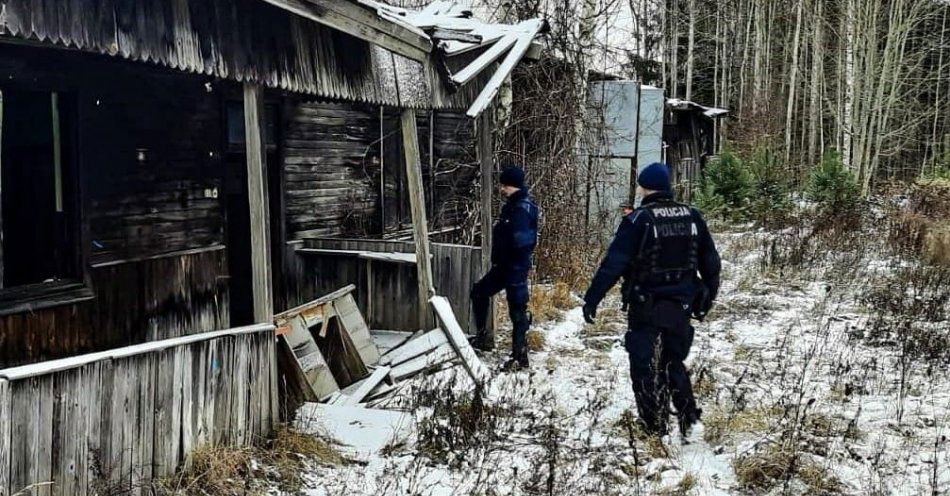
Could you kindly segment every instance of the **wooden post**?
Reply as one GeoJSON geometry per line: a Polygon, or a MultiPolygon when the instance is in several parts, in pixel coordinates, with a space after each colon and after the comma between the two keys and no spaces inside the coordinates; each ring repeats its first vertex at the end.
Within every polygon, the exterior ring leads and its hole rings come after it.
{"type": "Polygon", "coordinates": [[[428,299],[435,294],[433,283],[429,244],[427,219],[423,186],[421,162],[415,112],[412,108],[401,111],[401,125],[411,211],[417,263],[418,285],[418,310],[420,318],[420,324],[425,330],[430,328],[435,324],[429,309],[428,299]]]}
{"type": "MultiPolygon", "coordinates": [[[[3,288],[4,275],[3,270],[3,254],[2,207],[0,206],[0,288],[3,288]]],[[[3,121],[3,93],[0,89],[0,151],[2,151],[3,121]]],[[[2,180],[0,180],[0,199],[2,199],[2,180]]],[[[2,163],[0,163],[0,172],[2,172],[2,163]]],[[[0,487],[0,491],[2,491],[3,487],[0,487]]],[[[0,496],[4,493],[0,492],[0,496]]]]}
{"type": "MultiPolygon", "coordinates": [[[[477,153],[480,164],[481,186],[480,211],[481,237],[481,262],[483,273],[487,273],[491,266],[492,227],[493,222],[492,207],[494,180],[493,147],[490,112],[485,111],[477,119],[477,153]]],[[[494,305],[490,305],[489,318],[486,329],[488,344],[495,344],[494,305]]]]}
{"type": "Polygon", "coordinates": [[[250,210],[250,227],[251,245],[253,314],[256,323],[268,323],[273,321],[273,310],[268,206],[268,198],[265,173],[266,153],[264,139],[264,127],[262,121],[264,117],[262,93],[260,87],[251,83],[244,83],[244,107],[246,142],[248,198],[250,210]]]}

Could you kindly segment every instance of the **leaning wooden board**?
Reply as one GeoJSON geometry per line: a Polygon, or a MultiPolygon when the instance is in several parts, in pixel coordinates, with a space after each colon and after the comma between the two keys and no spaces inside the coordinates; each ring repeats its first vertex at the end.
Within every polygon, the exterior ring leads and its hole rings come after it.
{"type": "Polygon", "coordinates": [[[481,386],[491,377],[488,370],[477,356],[469,343],[456,318],[450,303],[444,296],[433,296],[429,301],[442,324],[442,328],[448,338],[448,342],[461,359],[463,366],[477,385],[481,386]]]}
{"type": "Polygon", "coordinates": [[[333,301],[333,306],[336,314],[339,318],[343,328],[348,334],[364,364],[368,366],[376,364],[380,357],[379,351],[370,334],[369,328],[359,310],[351,292],[333,301]]]}

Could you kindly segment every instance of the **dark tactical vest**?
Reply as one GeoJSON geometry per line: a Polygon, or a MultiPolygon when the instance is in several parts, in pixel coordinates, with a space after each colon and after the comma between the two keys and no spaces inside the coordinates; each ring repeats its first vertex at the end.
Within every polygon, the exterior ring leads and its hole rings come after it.
{"type": "Polygon", "coordinates": [[[649,224],[631,268],[631,280],[643,287],[653,287],[677,284],[687,278],[694,277],[698,266],[698,250],[699,238],[698,227],[694,219],[691,208],[687,205],[670,200],[662,200],[642,207],[643,215],[648,215],[649,224]]]}

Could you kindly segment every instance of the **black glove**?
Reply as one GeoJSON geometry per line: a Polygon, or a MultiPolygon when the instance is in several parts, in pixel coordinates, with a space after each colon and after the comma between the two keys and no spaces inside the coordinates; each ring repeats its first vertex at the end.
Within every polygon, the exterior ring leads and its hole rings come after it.
{"type": "Polygon", "coordinates": [[[711,309],[713,304],[709,291],[704,287],[699,293],[694,300],[692,312],[692,317],[700,322],[704,320],[704,319],[711,309]]]}
{"type": "Polygon", "coordinates": [[[589,303],[585,303],[582,309],[584,320],[589,324],[594,324],[597,312],[597,308],[596,305],[589,303]]]}

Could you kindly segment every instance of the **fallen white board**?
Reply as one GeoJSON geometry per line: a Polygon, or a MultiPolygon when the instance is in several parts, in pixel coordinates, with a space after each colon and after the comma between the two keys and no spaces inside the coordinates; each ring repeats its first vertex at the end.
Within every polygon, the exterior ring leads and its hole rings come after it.
{"type": "Polygon", "coordinates": [[[379,350],[380,354],[384,356],[393,350],[402,346],[412,338],[414,333],[406,331],[376,330],[371,330],[370,333],[379,350]]]}
{"type": "Polygon", "coordinates": [[[413,416],[408,413],[394,411],[312,403],[306,403],[298,409],[295,430],[306,434],[319,435],[335,441],[350,455],[362,457],[372,456],[390,444],[404,441],[410,438],[413,432],[413,416]]]}
{"type": "Polygon", "coordinates": [[[490,377],[490,373],[478,357],[458,323],[451,305],[447,299],[441,296],[433,296],[429,301],[437,314],[449,343],[461,359],[463,366],[477,385],[482,386],[490,377]]]}
{"type": "Polygon", "coordinates": [[[393,379],[398,381],[436,367],[446,362],[454,359],[458,357],[457,353],[449,343],[445,343],[430,353],[421,355],[392,368],[390,374],[393,379]]]}
{"type": "Polygon", "coordinates": [[[360,382],[360,386],[352,393],[347,395],[346,400],[342,402],[342,406],[355,406],[362,402],[373,390],[389,376],[391,369],[388,367],[380,367],[375,370],[368,378],[360,382]]]}
{"type": "Polygon", "coordinates": [[[398,365],[411,359],[436,349],[440,346],[448,342],[446,335],[440,330],[436,329],[414,339],[397,349],[382,357],[380,361],[380,365],[398,365]]]}

